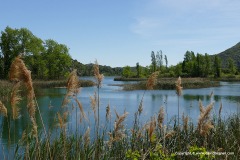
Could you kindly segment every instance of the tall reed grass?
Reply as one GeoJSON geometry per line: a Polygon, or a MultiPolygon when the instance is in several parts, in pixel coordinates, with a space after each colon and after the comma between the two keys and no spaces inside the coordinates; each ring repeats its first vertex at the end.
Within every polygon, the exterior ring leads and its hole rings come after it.
{"type": "MultiPolygon", "coordinates": [[[[182,123],[180,123],[180,116],[172,118],[173,125],[169,125],[169,122],[164,124],[165,112],[161,106],[157,115],[153,115],[151,119],[144,124],[139,124],[143,110],[144,92],[138,108],[135,113],[135,118],[131,129],[126,129],[124,122],[129,114],[126,111],[121,115],[115,111],[116,118],[112,124],[111,107],[110,102],[106,108],[106,120],[103,128],[100,133],[100,119],[99,115],[100,99],[99,89],[100,91],[103,76],[99,73],[97,61],[94,68],[97,91],[90,97],[92,112],[94,113],[95,125],[91,127],[88,121],[91,117],[86,114],[80,101],[76,96],[80,94],[79,85],[77,79],[76,71],[73,71],[68,78],[66,90],[66,95],[61,106],[62,112],[56,113],[58,124],[56,131],[60,131],[59,134],[55,135],[45,129],[42,133],[39,133],[35,114],[41,115],[35,96],[30,75],[30,70],[29,72],[19,56],[13,63],[11,70],[11,79],[17,81],[12,90],[12,109],[9,110],[17,113],[10,113],[0,100],[0,113],[4,116],[12,117],[9,124],[12,126],[15,118],[21,118],[18,114],[19,109],[18,104],[21,99],[18,95],[18,85],[23,85],[28,90],[27,94],[30,129],[26,129],[22,134],[22,138],[16,141],[15,153],[14,158],[19,159],[88,159],[179,159],[240,159],[240,116],[236,114],[226,119],[221,119],[221,109],[217,116],[211,116],[211,111],[214,105],[212,102],[205,108],[200,100],[199,107],[200,113],[197,125],[194,125],[188,116],[182,115],[182,123]],[[67,119],[73,117],[72,109],[76,111],[76,124],[69,124],[67,119]],[[76,130],[75,133],[69,132],[70,125],[75,125],[76,130]],[[97,131],[91,138],[91,131],[97,131]],[[188,155],[183,155],[179,153],[193,153],[188,155]],[[111,128],[106,128],[107,124],[111,124],[111,128]],[[221,155],[213,154],[208,153],[221,153],[221,155]]],[[[148,81],[147,89],[154,88],[156,77],[155,72],[148,81]]],[[[178,78],[176,86],[178,95],[181,96],[181,83],[178,78]]],[[[47,122],[41,120],[42,126],[47,122]]]]}

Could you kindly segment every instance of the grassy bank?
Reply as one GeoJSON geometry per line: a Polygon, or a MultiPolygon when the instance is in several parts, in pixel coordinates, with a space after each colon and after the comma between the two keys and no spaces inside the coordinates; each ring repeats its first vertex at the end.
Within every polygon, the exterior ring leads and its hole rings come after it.
{"type": "MultiPolygon", "coordinates": [[[[44,88],[51,88],[62,87],[66,87],[67,81],[68,80],[52,80],[48,81],[36,80],[34,81],[33,82],[33,86],[36,91],[36,95],[37,94],[39,89],[44,88]]],[[[12,83],[9,81],[4,80],[0,80],[0,100],[2,101],[6,101],[10,97],[12,88],[13,88],[13,83],[12,83]]],[[[88,80],[79,80],[79,86],[84,87],[88,87],[93,86],[96,84],[92,81],[88,80]]],[[[23,92],[25,92],[25,90],[26,89],[22,88],[23,92]]]]}
{"type": "MultiPolygon", "coordinates": [[[[211,81],[210,79],[204,78],[182,78],[182,85],[184,89],[194,89],[201,88],[216,87],[220,86],[220,82],[218,81],[211,81]]],[[[162,90],[171,89],[175,89],[176,87],[176,79],[174,78],[160,78],[162,79],[158,79],[156,84],[153,88],[153,89],[158,90],[164,89],[162,90]]],[[[142,81],[134,84],[129,84],[123,85],[123,89],[126,90],[145,90],[146,88],[146,81],[142,81]]]]}

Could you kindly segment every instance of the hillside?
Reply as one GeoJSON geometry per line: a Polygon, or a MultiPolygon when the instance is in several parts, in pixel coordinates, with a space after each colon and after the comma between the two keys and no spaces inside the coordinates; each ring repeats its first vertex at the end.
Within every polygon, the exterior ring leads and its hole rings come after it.
{"type": "Polygon", "coordinates": [[[238,69],[240,69],[240,42],[238,43],[232,47],[218,54],[217,55],[221,58],[223,67],[225,68],[227,65],[227,60],[228,58],[232,58],[235,62],[236,66],[237,64],[238,69]]]}

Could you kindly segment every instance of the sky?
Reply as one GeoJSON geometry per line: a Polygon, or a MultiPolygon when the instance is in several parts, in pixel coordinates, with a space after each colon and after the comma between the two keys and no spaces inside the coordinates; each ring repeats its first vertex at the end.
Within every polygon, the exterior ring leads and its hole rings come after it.
{"type": "Polygon", "coordinates": [[[72,58],[77,60],[84,64],[91,63],[97,60],[100,65],[106,65],[114,67],[122,67],[128,65],[135,66],[138,61],[141,66],[146,66],[151,64],[151,51],[157,52],[161,50],[163,54],[167,56],[169,65],[175,65],[183,60],[184,55],[187,50],[202,54],[207,53],[211,55],[219,53],[227,49],[240,42],[240,0],[37,0],[0,0],[0,31],[4,31],[7,26],[18,29],[23,27],[28,29],[36,36],[44,40],[53,39],[59,43],[67,45],[70,54],[72,58]]]}

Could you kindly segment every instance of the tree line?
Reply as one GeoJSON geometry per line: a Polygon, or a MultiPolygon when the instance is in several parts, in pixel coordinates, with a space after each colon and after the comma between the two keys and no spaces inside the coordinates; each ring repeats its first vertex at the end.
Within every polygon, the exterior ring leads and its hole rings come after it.
{"type": "MultiPolygon", "coordinates": [[[[0,40],[0,79],[7,79],[10,66],[12,62],[15,57],[21,55],[26,65],[31,72],[33,79],[60,79],[66,77],[70,73],[72,69],[78,69],[78,76],[90,76],[94,74],[92,72],[93,68],[93,64],[83,64],[77,61],[72,59],[69,53],[69,49],[66,45],[58,43],[57,41],[51,39],[43,40],[36,36],[29,30],[26,28],[14,29],[7,26],[4,31],[1,31],[0,40]]],[[[110,75],[121,75],[122,71],[122,67],[117,67],[113,68],[109,66],[98,65],[100,72],[107,76],[110,75]]]]}
{"type": "Polygon", "coordinates": [[[160,76],[163,77],[179,77],[177,76],[186,77],[213,77],[217,78],[222,77],[222,75],[234,76],[238,74],[237,66],[232,58],[227,58],[226,60],[227,66],[223,68],[222,62],[218,55],[210,55],[206,53],[204,54],[197,53],[196,55],[193,51],[187,51],[184,55],[183,61],[174,66],[175,65],[168,66],[168,62],[167,55],[164,55],[161,50],[155,53],[153,50],[151,53],[151,64],[148,66],[144,67],[139,64],[139,62],[136,63],[136,67],[132,67],[128,66],[123,67],[122,77],[129,78],[142,78],[147,77],[152,73],[156,71],[160,71],[160,76]]]}
{"type": "Polygon", "coordinates": [[[15,57],[21,55],[25,62],[33,77],[33,78],[44,79],[57,79],[61,78],[65,76],[69,73],[69,69],[71,65],[72,60],[69,54],[69,48],[65,45],[57,42],[51,39],[45,40],[45,41],[39,38],[26,28],[14,29],[7,26],[4,31],[1,32],[0,43],[0,79],[6,79],[8,76],[9,69],[12,62],[15,57]]]}

